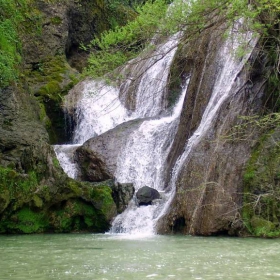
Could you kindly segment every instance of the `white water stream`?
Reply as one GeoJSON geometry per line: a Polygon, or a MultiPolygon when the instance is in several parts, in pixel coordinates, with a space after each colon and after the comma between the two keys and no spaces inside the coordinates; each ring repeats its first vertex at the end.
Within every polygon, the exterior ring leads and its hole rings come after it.
{"type": "Polygon", "coordinates": [[[252,53],[252,52],[258,41],[259,37],[255,34],[251,32],[242,32],[242,19],[236,22],[231,31],[228,38],[224,43],[219,52],[219,71],[211,97],[204,112],[200,123],[198,127],[191,137],[187,141],[185,145],[184,151],[177,160],[173,169],[169,187],[171,190],[168,201],[165,204],[161,212],[158,216],[155,222],[161,218],[168,210],[176,192],[176,184],[182,169],[188,162],[191,156],[191,152],[198,144],[206,134],[214,123],[218,112],[222,104],[231,97],[238,93],[238,92],[243,85],[239,84],[239,80],[238,76],[241,71],[247,62],[252,53]],[[242,46],[244,54],[242,57],[238,57],[238,48],[242,46]]]}
{"type": "MultiPolygon", "coordinates": [[[[187,141],[184,152],[175,164],[171,181],[171,192],[166,195],[163,191],[163,171],[166,165],[166,159],[172,145],[179,121],[185,94],[187,90],[187,84],[182,90],[181,96],[171,112],[162,114],[165,104],[164,99],[170,66],[175,55],[177,40],[173,38],[157,48],[151,59],[147,61],[145,65],[146,69],[136,90],[136,107],[134,112],[128,111],[119,100],[119,88],[107,85],[103,82],[88,82],[76,106],[76,113],[77,125],[74,135],[74,143],[82,145],[87,139],[103,133],[128,120],[146,117],[154,117],[143,122],[140,127],[128,136],[125,146],[119,151],[115,176],[118,182],[125,183],[132,182],[136,189],[146,185],[154,188],[161,192],[162,199],[155,201],[152,205],[138,207],[133,199],[123,214],[118,215],[113,222],[111,232],[146,235],[154,234],[156,221],[165,213],[170,204],[175,192],[178,175],[183,166],[187,161],[193,147],[195,147],[210,128],[220,107],[228,98],[237,92],[231,89],[238,81],[238,75],[246,63],[257,40],[252,38],[250,33],[245,34],[243,40],[250,41],[247,54],[241,59],[235,58],[233,52],[239,45],[237,38],[233,32],[230,37],[221,47],[219,54],[219,74],[209,102],[205,110],[200,124],[191,138],[187,141]]],[[[76,167],[72,159],[73,151],[78,146],[60,145],[55,147],[58,158],[62,166],[69,176],[76,178],[76,167]]],[[[138,73],[130,73],[133,75],[138,73]]]]}
{"type": "MultiPolygon", "coordinates": [[[[119,99],[120,88],[124,89],[129,87],[130,80],[125,81],[119,88],[107,84],[103,81],[89,81],[84,85],[83,92],[76,96],[70,93],[66,98],[64,106],[68,108],[74,105],[77,124],[74,133],[73,145],[55,145],[55,150],[61,165],[66,173],[74,179],[77,175],[77,167],[73,158],[73,154],[77,148],[90,138],[103,133],[129,120],[148,117],[135,132],[129,135],[125,145],[119,152],[117,171],[114,175],[118,182],[133,183],[136,190],[146,185],[162,191],[164,185],[162,177],[165,160],[169,152],[176,130],[182,108],[186,86],[182,90],[181,96],[173,108],[165,110],[166,104],[165,98],[169,72],[177,47],[177,36],[173,36],[165,43],[157,47],[146,60],[142,58],[139,62],[142,73],[139,78],[139,67],[132,67],[130,75],[140,79],[136,89],[135,102],[136,106],[133,112],[126,109],[119,99]],[[77,104],[72,104],[74,99],[77,104]]],[[[132,202],[133,211],[127,210],[123,216],[119,216],[113,224],[112,231],[131,233],[138,232],[153,233],[153,215],[159,207],[155,205],[143,207],[138,207],[132,202]]],[[[164,201],[164,194],[162,199],[156,203],[162,207],[164,201]]]]}

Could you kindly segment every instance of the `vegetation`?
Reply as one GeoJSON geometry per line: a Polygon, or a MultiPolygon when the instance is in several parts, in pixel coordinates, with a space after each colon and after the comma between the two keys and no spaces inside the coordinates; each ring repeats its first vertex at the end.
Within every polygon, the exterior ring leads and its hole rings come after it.
{"type": "Polygon", "coordinates": [[[255,236],[270,237],[276,237],[280,236],[280,225],[279,221],[280,211],[280,171],[279,167],[280,161],[280,148],[279,129],[276,129],[276,131],[272,131],[264,137],[262,137],[261,141],[252,154],[251,158],[247,165],[246,171],[244,175],[244,188],[242,216],[245,226],[249,233],[255,236]]]}
{"type": "Polygon", "coordinates": [[[31,172],[27,175],[20,174],[12,169],[0,167],[0,233],[19,233],[60,232],[83,231],[101,232],[108,230],[110,221],[116,211],[116,207],[112,197],[112,192],[110,187],[106,183],[93,185],[85,183],[80,183],[74,180],[68,178],[55,192],[47,185],[41,185],[36,172],[31,172]]]}
{"type": "Polygon", "coordinates": [[[17,65],[21,60],[20,49],[21,51],[21,46],[18,35],[18,26],[22,20],[22,12],[25,7],[25,0],[21,0],[17,1],[13,0],[0,0],[0,39],[0,87],[7,86],[11,81],[15,80],[18,76],[18,72],[17,65]]]}
{"type": "Polygon", "coordinates": [[[280,4],[279,0],[268,0],[250,1],[240,0],[230,1],[226,0],[220,1],[216,0],[202,1],[203,0],[195,1],[196,0],[186,1],[176,0],[170,4],[170,2],[165,0],[157,0],[155,1],[146,1],[144,5],[136,8],[138,15],[136,19],[123,26],[119,26],[112,30],[104,32],[101,37],[92,41],[89,47],[92,52],[89,61],[89,66],[86,73],[95,77],[102,76],[112,70],[138,55],[143,49],[147,49],[151,42],[151,38],[164,38],[181,31],[186,31],[184,35],[184,43],[217,24],[223,25],[226,30],[234,22],[243,18],[245,21],[243,25],[246,30],[250,29],[259,33],[265,38],[270,37],[275,29],[279,21],[278,15],[280,4]]]}

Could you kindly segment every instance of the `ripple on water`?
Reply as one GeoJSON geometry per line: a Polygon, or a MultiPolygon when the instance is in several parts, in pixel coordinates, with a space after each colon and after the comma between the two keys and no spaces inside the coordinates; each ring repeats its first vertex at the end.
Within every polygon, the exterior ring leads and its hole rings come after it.
{"type": "Polygon", "coordinates": [[[259,279],[263,280],[278,279],[280,275],[279,261],[280,257],[280,244],[278,240],[243,239],[231,238],[203,238],[180,236],[154,236],[150,238],[129,239],[111,235],[73,234],[55,235],[36,235],[12,237],[0,236],[0,279],[41,280],[50,280],[55,279],[66,280],[85,280],[118,279],[125,280],[162,279],[191,280],[195,279],[212,280],[238,280],[242,279],[251,280],[259,279]]]}

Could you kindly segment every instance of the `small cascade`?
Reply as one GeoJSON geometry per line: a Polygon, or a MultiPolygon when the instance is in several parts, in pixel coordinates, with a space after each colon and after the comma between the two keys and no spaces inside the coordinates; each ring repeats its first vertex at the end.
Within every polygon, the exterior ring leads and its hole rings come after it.
{"type": "MultiPolygon", "coordinates": [[[[82,97],[75,106],[76,107],[75,116],[77,123],[74,133],[73,142],[78,144],[83,144],[87,140],[97,135],[99,135],[113,128],[119,124],[129,120],[129,112],[121,103],[119,99],[119,89],[102,81],[87,81],[82,92],[82,97]]],[[[65,99],[66,109],[67,107],[67,102],[71,102],[71,96],[65,99]]]]}
{"type": "Polygon", "coordinates": [[[54,149],[56,153],[56,155],[59,161],[61,166],[65,172],[66,173],[67,173],[69,177],[74,178],[76,178],[78,174],[78,167],[74,160],[73,155],[77,148],[81,146],[80,144],[75,144],[77,145],[54,145],[54,149]]]}
{"type": "Polygon", "coordinates": [[[181,95],[171,114],[161,118],[144,121],[139,128],[130,135],[125,147],[123,149],[118,158],[117,170],[115,176],[119,182],[132,182],[136,190],[144,186],[148,186],[158,190],[161,194],[161,199],[156,201],[151,205],[138,207],[137,203],[134,199],[125,211],[121,214],[117,216],[113,222],[111,230],[112,233],[123,233],[147,235],[154,234],[154,221],[159,213],[165,202],[167,197],[163,190],[164,186],[163,176],[166,163],[166,159],[169,153],[177,129],[188,82],[185,87],[183,87],[181,95]]]}
{"type": "Polygon", "coordinates": [[[188,82],[185,87],[183,87],[181,95],[177,103],[169,115],[154,119],[149,119],[143,122],[139,128],[130,135],[118,158],[117,170],[115,175],[119,182],[123,183],[128,182],[133,182],[135,188],[137,189],[145,185],[147,185],[160,191],[164,183],[162,178],[165,160],[169,152],[178,123],[183,104],[188,82]]]}
{"type": "Polygon", "coordinates": [[[165,96],[168,77],[170,67],[177,48],[179,34],[176,34],[164,44],[159,46],[148,60],[147,60],[145,68],[146,70],[143,74],[139,85],[136,94],[136,105],[135,114],[139,117],[150,117],[157,116],[166,107],[166,103],[165,96]]]}
{"type": "Polygon", "coordinates": [[[177,36],[174,36],[166,42],[158,46],[150,53],[148,57],[142,57],[138,62],[134,60],[128,63],[127,67],[135,66],[130,69],[129,76],[137,77],[137,81],[134,86],[136,92],[135,99],[136,106],[133,111],[127,109],[120,100],[120,91],[129,87],[131,79],[124,80],[120,86],[108,84],[104,81],[84,81],[82,89],[74,89],[66,96],[64,104],[65,110],[73,115],[76,125],[74,132],[73,141],[74,146],[68,145],[58,145],[54,146],[55,151],[63,169],[71,178],[76,178],[78,172],[72,154],[77,149],[77,145],[81,145],[86,141],[111,129],[122,123],[135,119],[146,117],[157,117],[166,108],[165,96],[169,70],[177,48],[178,41],[177,36]],[[137,65],[141,67],[141,76],[139,73],[139,68],[137,65]]]}

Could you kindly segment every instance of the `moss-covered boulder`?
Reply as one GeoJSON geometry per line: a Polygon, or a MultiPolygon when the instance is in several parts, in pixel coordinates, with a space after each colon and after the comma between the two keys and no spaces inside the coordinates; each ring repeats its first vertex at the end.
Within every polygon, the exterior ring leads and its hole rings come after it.
{"type": "Polygon", "coordinates": [[[66,176],[60,186],[54,187],[49,185],[45,185],[39,182],[37,174],[33,171],[28,174],[21,174],[9,168],[4,168],[0,167],[0,233],[28,233],[51,232],[67,232],[80,231],[103,232],[108,230],[112,219],[116,214],[116,206],[113,199],[111,187],[107,183],[91,184],[78,182],[67,177],[66,176]]]}

